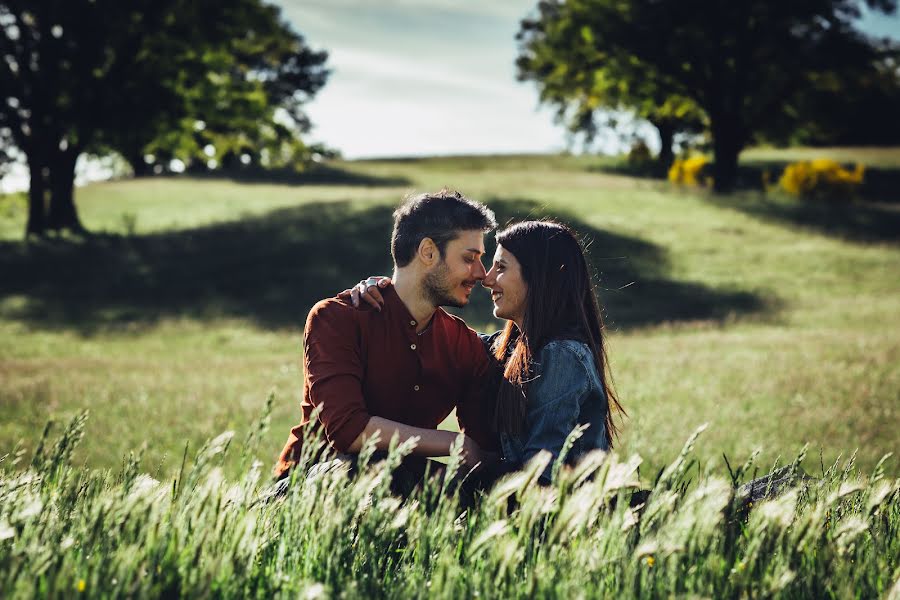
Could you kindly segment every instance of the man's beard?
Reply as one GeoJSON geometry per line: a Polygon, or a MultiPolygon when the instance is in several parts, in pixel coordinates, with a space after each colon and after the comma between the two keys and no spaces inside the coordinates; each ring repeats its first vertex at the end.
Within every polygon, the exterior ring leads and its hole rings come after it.
{"type": "Polygon", "coordinates": [[[424,276],[422,282],[422,291],[424,298],[430,302],[435,306],[443,306],[464,307],[467,302],[462,302],[453,295],[454,286],[449,283],[449,268],[444,261],[441,261],[438,267],[424,276]]]}

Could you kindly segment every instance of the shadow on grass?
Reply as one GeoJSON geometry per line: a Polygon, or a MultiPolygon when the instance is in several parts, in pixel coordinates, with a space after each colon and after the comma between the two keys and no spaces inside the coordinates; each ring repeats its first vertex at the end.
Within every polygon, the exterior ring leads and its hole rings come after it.
{"type": "MultiPolygon", "coordinates": [[[[859,199],[874,203],[900,203],[900,168],[877,166],[866,167],[864,181],[858,193],[859,199]]],[[[789,163],[789,161],[750,161],[742,163],[739,168],[736,186],[736,191],[762,191],[764,178],[775,185],[789,163]]],[[[602,172],[663,181],[667,179],[668,169],[655,162],[632,163],[622,159],[590,165],[587,170],[593,172],[602,172]]]]}
{"type": "MultiPolygon", "coordinates": [[[[587,244],[590,262],[598,281],[598,292],[608,326],[613,329],[628,329],[676,321],[701,320],[724,320],[740,314],[759,313],[776,309],[777,300],[738,290],[718,290],[696,283],[674,280],[669,276],[670,264],[666,250],[639,238],[625,236],[598,229],[582,221],[575,215],[554,209],[553,215],[548,215],[542,205],[532,201],[500,198],[488,198],[484,201],[495,210],[501,228],[512,219],[534,219],[550,216],[573,227],[587,244]]],[[[490,322],[492,306],[489,295],[475,291],[467,308],[453,311],[473,325],[483,326],[490,322]]],[[[487,267],[497,245],[492,234],[485,239],[487,257],[484,261],[487,267]]],[[[493,324],[499,327],[501,322],[494,320],[493,324]]]]}
{"type": "Polygon", "coordinates": [[[303,171],[288,168],[276,169],[246,168],[204,173],[188,173],[186,177],[208,180],[228,180],[243,183],[269,183],[283,185],[332,185],[378,187],[396,187],[413,185],[410,179],[400,176],[376,176],[345,169],[326,163],[314,163],[303,171]]]}
{"type": "MultiPolygon", "coordinates": [[[[303,327],[306,311],[320,298],[331,296],[369,274],[390,273],[389,242],[392,206],[380,205],[364,207],[346,201],[309,204],[235,222],[136,237],[100,236],[79,241],[51,240],[32,244],[0,243],[0,309],[4,318],[17,319],[37,328],[70,328],[86,335],[112,328],[149,325],[162,318],[183,316],[200,319],[231,317],[248,319],[266,328],[303,327]]],[[[666,251],[644,241],[597,230],[569,215],[556,215],[576,228],[589,242],[592,259],[601,279],[601,296],[613,327],[626,328],[687,319],[721,319],[735,314],[761,311],[773,306],[758,296],[740,291],[722,291],[669,278],[666,251]]],[[[503,224],[509,217],[539,217],[539,204],[528,200],[496,198],[487,201],[503,224]]],[[[489,295],[479,288],[462,314],[474,327],[485,328],[492,321],[489,295]]],[[[486,239],[489,255],[493,255],[493,235],[486,239]]]]}
{"type": "Polygon", "coordinates": [[[729,208],[750,215],[763,221],[811,231],[858,242],[900,242],[900,204],[891,204],[863,202],[836,203],[799,200],[776,195],[768,196],[760,194],[745,194],[726,197],[709,196],[709,201],[718,206],[729,208]]]}
{"type": "MultiPolygon", "coordinates": [[[[867,203],[890,204],[900,204],[900,168],[880,167],[866,167],[863,183],[857,193],[858,199],[867,203]]],[[[762,191],[764,177],[770,181],[772,185],[777,185],[779,179],[790,162],[786,161],[752,161],[741,165],[739,173],[740,180],[738,190],[745,190],[762,191]]],[[[854,165],[845,162],[844,166],[852,169],[854,165]]]]}
{"type": "Polygon", "coordinates": [[[875,202],[882,202],[896,204],[900,204],[900,168],[869,167],[866,170],[861,194],[864,199],[875,202]]]}
{"type": "Polygon", "coordinates": [[[592,164],[586,169],[590,172],[600,172],[646,179],[666,180],[669,168],[655,161],[648,161],[632,162],[625,159],[618,160],[612,159],[596,164],[592,164]]]}
{"type": "MultiPolygon", "coordinates": [[[[883,167],[867,168],[863,184],[857,193],[856,201],[839,202],[807,201],[797,200],[775,193],[768,196],[762,194],[764,176],[768,172],[768,180],[775,185],[789,162],[767,161],[741,164],[736,193],[724,196],[708,195],[709,200],[717,205],[735,209],[765,221],[781,224],[861,242],[900,242],[900,169],[883,167]]],[[[588,169],[650,179],[665,180],[665,172],[653,163],[637,165],[623,161],[607,165],[594,165],[588,169]]]]}

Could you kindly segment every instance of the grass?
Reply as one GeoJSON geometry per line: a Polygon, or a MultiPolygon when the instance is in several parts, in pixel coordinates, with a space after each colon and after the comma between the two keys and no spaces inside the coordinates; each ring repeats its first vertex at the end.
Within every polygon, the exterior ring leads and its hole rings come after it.
{"type": "MultiPolygon", "coordinates": [[[[87,437],[74,459],[92,467],[114,467],[129,450],[144,448],[145,465],[162,478],[178,467],[186,440],[194,448],[222,429],[245,430],[270,389],[276,390],[273,426],[260,446],[265,463],[273,458],[298,412],[301,328],[309,305],[369,274],[389,272],[390,210],[405,192],[451,185],[490,204],[501,218],[554,215],[572,224],[589,239],[607,310],[614,375],[629,418],[623,422],[622,452],[640,452],[650,473],[666,463],[698,423],[711,422],[701,459],[742,458],[761,446],[768,464],[810,443],[809,471],[858,449],[858,464],[870,470],[885,452],[897,448],[900,339],[889,325],[900,311],[897,211],[893,204],[862,203],[834,214],[787,199],[744,193],[723,200],[605,171],[609,158],[516,156],[443,158],[337,163],[321,177],[286,183],[177,178],[111,182],[78,189],[78,204],[87,227],[101,234],[90,240],[57,239],[28,245],[19,241],[25,212],[22,198],[6,197],[0,210],[0,271],[0,448],[10,448],[19,440],[32,450],[47,419],[65,420],[87,407],[91,412],[87,437]]],[[[478,292],[464,315],[474,327],[488,331],[500,325],[490,317],[488,295],[478,292]]],[[[881,163],[900,167],[900,152],[882,152],[881,163]]],[[[899,473],[895,460],[885,465],[889,473],[899,473]]]]}
{"type": "Polygon", "coordinates": [[[896,169],[898,165],[898,156],[896,148],[886,147],[826,147],[822,148],[808,147],[774,148],[759,147],[749,149],[742,154],[742,159],[749,162],[791,162],[801,160],[811,160],[817,158],[828,158],[843,163],[855,163],[860,162],[868,167],[879,167],[896,169]]]}
{"type": "Polygon", "coordinates": [[[285,497],[262,503],[256,493],[262,476],[259,463],[250,464],[266,419],[239,445],[243,476],[229,483],[221,472],[235,436],[229,431],[209,442],[173,478],[160,481],[141,473],[140,457],[132,456],[116,471],[88,471],[71,465],[72,452],[83,434],[84,418],[76,418],[54,444],[49,437],[24,470],[18,452],[0,469],[0,578],[6,598],[69,597],[81,593],[97,597],[384,597],[393,598],[672,597],[895,597],[900,591],[900,481],[886,478],[879,464],[869,477],[861,475],[851,461],[831,466],[819,481],[802,483],[774,499],[749,505],[731,481],[751,469],[750,461],[724,477],[721,469],[700,469],[693,453],[697,432],[655,481],[645,506],[632,508],[627,500],[638,484],[640,458],[592,453],[573,470],[559,469],[550,488],[533,485],[550,458],[539,454],[522,472],[506,478],[471,508],[464,508],[455,490],[458,454],[451,457],[446,478],[433,480],[404,502],[388,493],[393,467],[410,447],[396,447],[386,461],[371,464],[372,443],[361,451],[359,475],[350,480],[342,469],[293,481],[285,497]]]}
{"type": "MultiPolygon", "coordinates": [[[[95,236],[22,243],[26,203],[20,194],[0,198],[0,586],[6,596],[68,596],[81,589],[96,596],[438,596],[701,596],[878,597],[898,593],[898,460],[879,461],[900,442],[900,339],[895,328],[900,306],[900,207],[890,195],[835,208],[747,191],[724,199],[622,174],[614,160],[588,157],[513,156],[415,159],[336,163],[317,173],[270,182],[179,178],[107,182],[77,190],[82,219],[95,236]],[[616,386],[628,414],[615,456],[586,465],[596,476],[577,482],[564,471],[553,493],[514,479],[460,521],[458,500],[430,490],[403,506],[384,492],[388,473],[381,466],[352,482],[338,476],[295,485],[282,503],[260,506],[253,501],[297,413],[301,385],[300,344],[305,313],[315,300],[337,292],[367,274],[389,272],[390,212],[403,194],[449,185],[489,204],[501,219],[557,215],[587,237],[606,309],[616,386]],[[756,458],[735,479],[744,480],[802,453],[800,465],[820,480],[743,516],[723,455],[734,465],[756,458]],[[636,524],[624,501],[610,508],[611,497],[626,496],[639,480],[655,497],[636,524]],[[41,435],[47,421],[73,420],[57,441],[41,435]],[[270,390],[275,392],[267,427],[254,424],[270,390]],[[682,453],[683,442],[700,424],[710,423],[698,444],[682,453]],[[229,435],[202,446],[225,429],[235,431],[237,451],[227,451],[229,435]]],[[[487,294],[476,291],[463,316],[478,330],[496,329],[487,294]]],[[[900,169],[900,150],[866,150],[865,159],[890,174],[900,169]]],[[[779,164],[787,155],[749,154],[754,166],[779,164]]]]}

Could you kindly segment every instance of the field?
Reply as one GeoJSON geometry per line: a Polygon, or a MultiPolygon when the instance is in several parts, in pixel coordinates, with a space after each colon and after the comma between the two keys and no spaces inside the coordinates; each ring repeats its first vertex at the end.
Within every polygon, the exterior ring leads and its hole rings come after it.
{"type": "MultiPolygon", "coordinates": [[[[856,450],[860,464],[868,469],[897,446],[900,421],[900,338],[894,326],[900,311],[900,204],[861,204],[824,220],[820,211],[789,200],[746,193],[726,200],[602,171],[603,159],[552,157],[498,157],[413,160],[337,164],[310,183],[295,185],[192,179],[162,179],[100,183],[79,190],[79,204],[87,227],[107,234],[85,244],[60,240],[28,245],[13,240],[21,236],[25,208],[21,198],[7,197],[3,205],[0,299],[0,448],[11,449],[19,438],[32,450],[47,419],[65,421],[83,409],[90,409],[86,441],[75,458],[95,467],[115,467],[129,450],[145,447],[145,463],[154,474],[167,475],[179,464],[186,440],[195,448],[224,429],[244,432],[257,417],[270,389],[277,393],[271,430],[261,447],[263,460],[271,459],[295,417],[300,388],[300,338],[307,308],[371,273],[389,273],[390,210],[406,192],[451,185],[489,203],[502,218],[552,215],[572,223],[589,241],[607,311],[614,376],[628,416],[619,446],[623,452],[639,452],[654,469],[668,462],[695,426],[711,423],[699,452],[703,459],[744,458],[761,446],[765,462],[792,457],[809,442],[811,468],[856,450]]],[[[500,325],[490,317],[488,295],[476,290],[473,305],[464,312],[471,326],[488,331],[500,325]]],[[[900,152],[881,151],[890,159],[900,168],[900,152]]]]}
{"type": "MultiPolygon", "coordinates": [[[[861,472],[871,474],[882,457],[900,447],[900,194],[884,182],[897,181],[900,150],[866,150],[876,185],[850,206],[819,206],[748,190],[724,199],[630,175],[611,159],[580,157],[467,157],[333,163],[304,176],[272,182],[199,178],[165,178],[96,184],[77,190],[84,225],[100,235],[86,241],[62,239],[23,244],[25,205],[22,196],[0,198],[0,451],[8,506],[29,507],[30,495],[58,508],[9,537],[23,548],[78,539],[82,549],[51,558],[40,576],[38,554],[2,552],[5,532],[14,530],[12,507],[0,517],[0,571],[17,594],[90,589],[217,595],[335,593],[353,581],[349,594],[425,595],[428,584],[439,595],[611,594],[768,595],[772,593],[881,596],[897,581],[898,457],[881,464],[886,479],[853,492],[856,470],[843,469],[852,453],[861,472]],[[389,273],[390,210],[405,193],[451,186],[489,204],[504,223],[511,218],[553,216],[570,223],[589,241],[610,332],[610,353],[617,390],[627,413],[617,447],[619,461],[638,453],[644,461],[634,473],[610,460],[595,469],[614,471],[621,481],[605,490],[564,481],[556,504],[534,491],[517,492],[523,509],[507,519],[491,504],[454,529],[454,502],[420,498],[420,507],[402,511],[379,491],[365,517],[352,514],[377,479],[349,484],[338,478],[299,490],[286,500],[309,520],[337,514],[324,534],[275,507],[250,509],[253,486],[267,471],[296,416],[301,384],[300,343],[305,313],[314,302],[370,274],[389,273]],[[805,471],[830,483],[742,520],[727,519],[732,503],[724,454],[734,468],[762,449],[743,479],[794,460],[806,445],[805,471]],[[604,511],[600,502],[639,481],[648,488],[665,465],[675,465],[657,485],[659,518],[592,551],[626,527],[626,507],[604,511]],[[47,420],[65,423],[86,408],[90,413],[78,448],[44,446],[33,465],[41,481],[17,484],[11,473],[29,464],[47,420]],[[269,426],[236,451],[197,453],[205,441],[231,429],[238,442],[254,431],[270,390],[275,392],[269,426]],[[215,522],[223,559],[203,554],[204,540],[188,525],[215,522]],[[710,423],[687,459],[678,459],[686,439],[703,423],[710,423]],[[161,575],[118,585],[130,569],[151,569],[161,575]],[[691,489],[665,505],[666,491],[691,478],[691,489]],[[338,492],[345,499],[310,509],[310,499],[338,492]],[[216,477],[239,481],[228,504],[216,477]],[[401,513],[410,518],[406,541],[391,526],[401,513]],[[514,583],[548,579],[559,584],[551,589],[514,583]],[[17,580],[15,565],[37,577],[17,580]],[[706,526],[696,515],[718,513],[706,526]],[[358,542],[341,539],[352,528],[358,542]],[[253,457],[262,464],[247,475],[253,457]]],[[[476,291],[463,316],[478,330],[494,330],[487,294],[476,291]]],[[[748,154],[748,168],[772,167],[805,154],[759,151],[748,154]]]]}

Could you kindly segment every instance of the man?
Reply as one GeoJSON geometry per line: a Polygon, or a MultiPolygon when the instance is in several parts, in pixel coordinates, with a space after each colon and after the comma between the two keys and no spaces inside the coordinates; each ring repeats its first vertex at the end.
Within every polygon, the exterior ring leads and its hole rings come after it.
{"type": "Polygon", "coordinates": [[[384,305],[380,309],[358,310],[341,297],[322,300],[309,312],[305,330],[305,365],[301,423],[292,429],[275,469],[275,478],[284,479],[298,460],[305,432],[320,427],[330,447],[340,455],[357,455],[366,440],[377,433],[376,449],[387,450],[394,435],[402,442],[413,437],[420,438],[405,468],[423,471],[426,457],[447,455],[458,434],[435,429],[456,408],[461,431],[465,433],[463,456],[471,466],[485,459],[498,445],[489,429],[487,380],[492,365],[478,336],[462,320],[445,312],[440,306],[466,306],[472,289],[485,277],[483,234],[496,227],[494,212],[456,192],[445,191],[411,197],[395,211],[391,248],[394,261],[393,286],[384,290],[384,305]],[[310,421],[317,408],[317,422],[310,421]]]}

